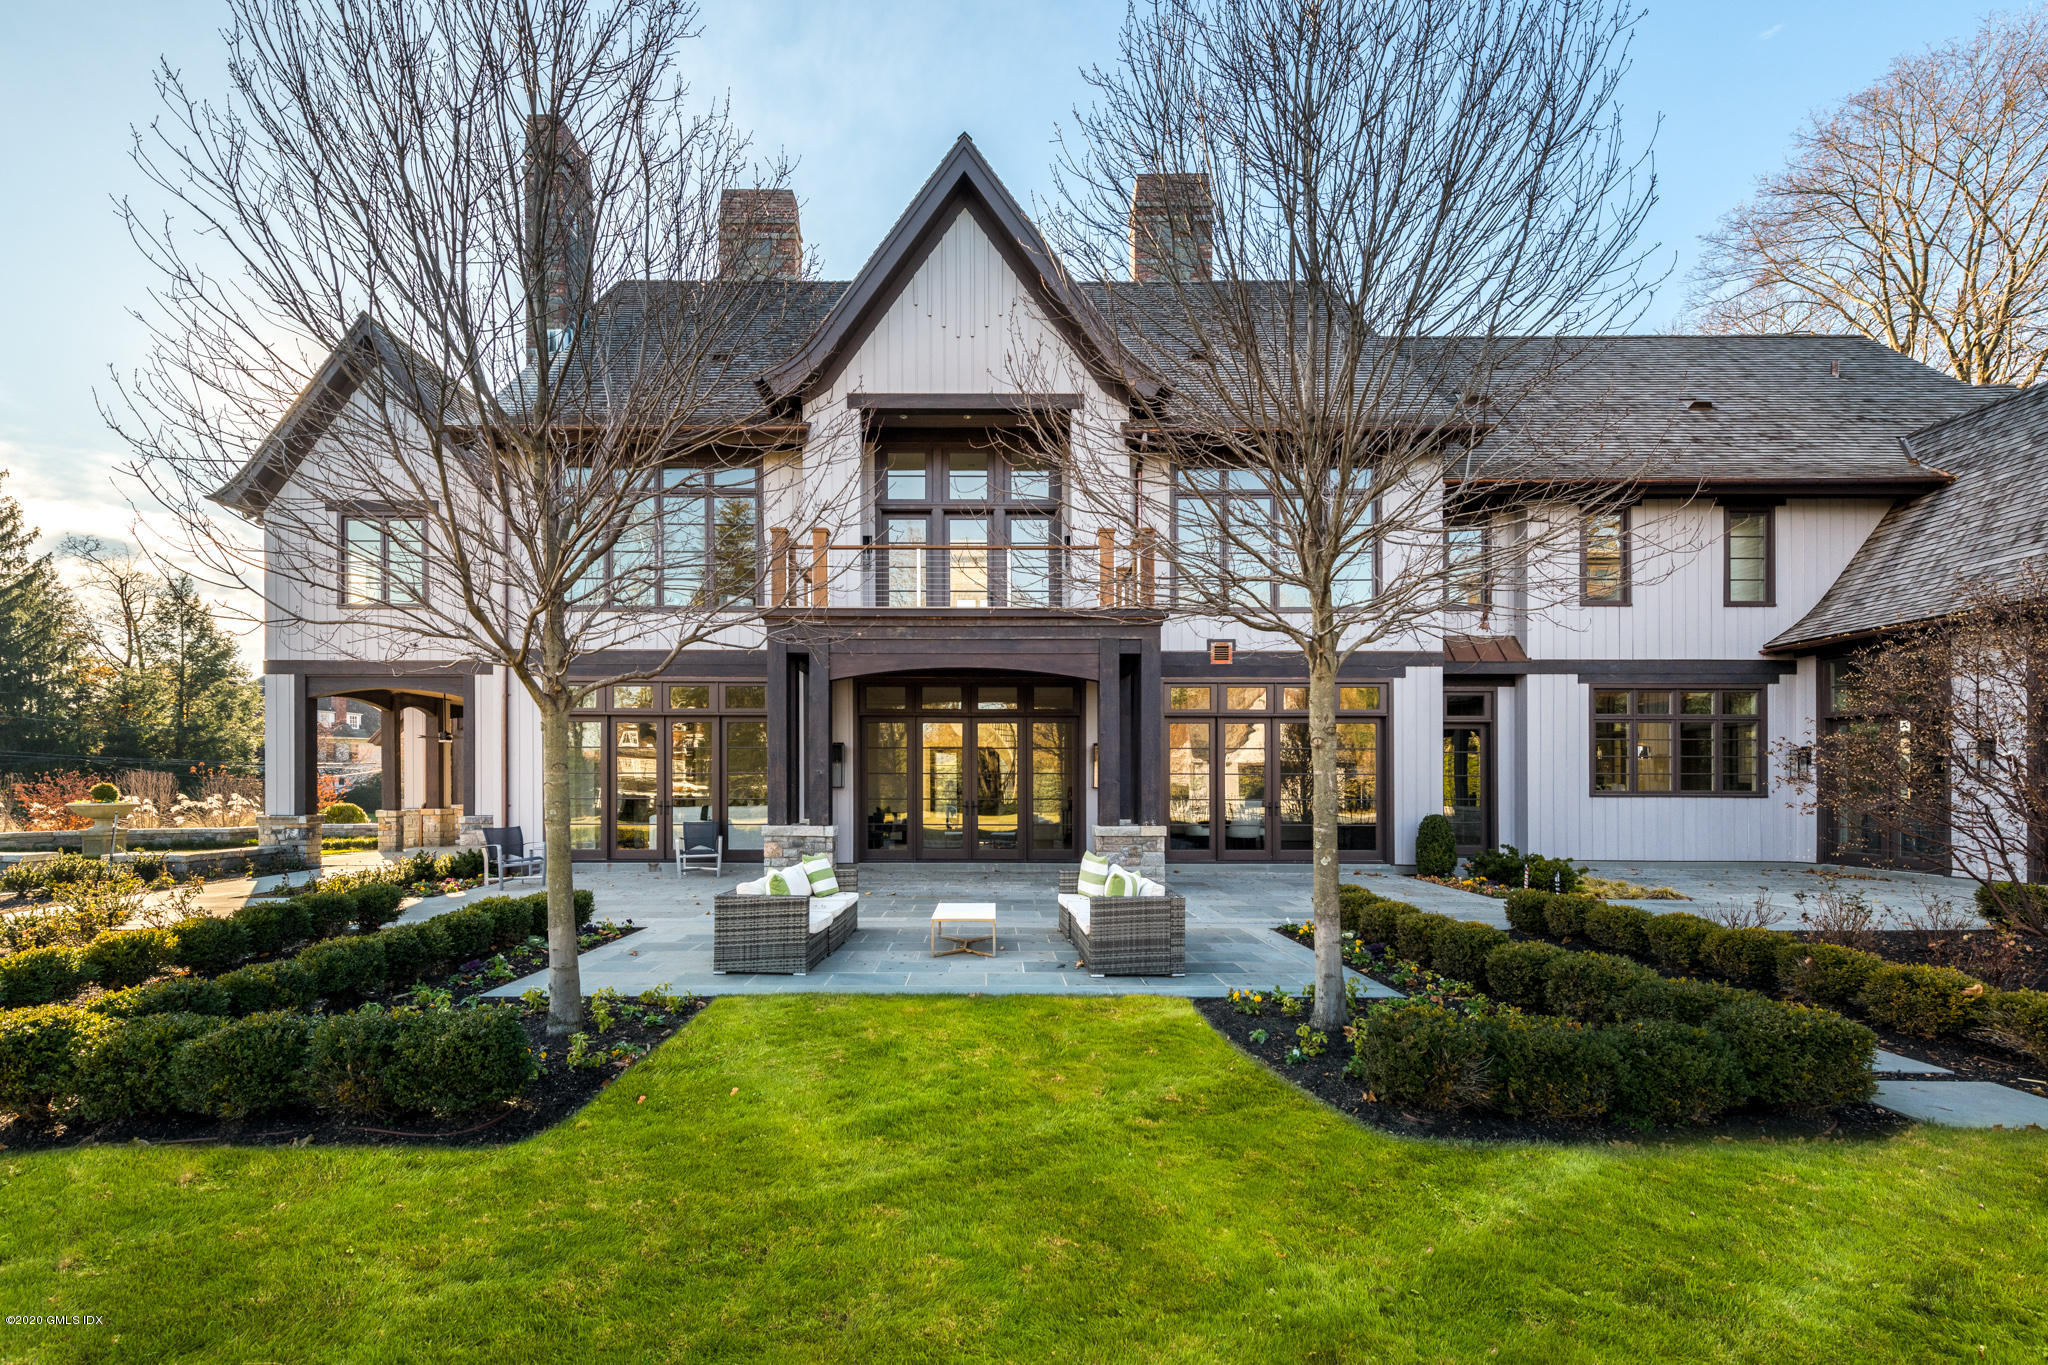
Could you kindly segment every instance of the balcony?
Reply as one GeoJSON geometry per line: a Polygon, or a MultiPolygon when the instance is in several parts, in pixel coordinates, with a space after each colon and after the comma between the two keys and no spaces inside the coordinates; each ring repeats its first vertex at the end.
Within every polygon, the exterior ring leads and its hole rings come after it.
{"type": "Polygon", "coordinates": [[[1093,545],[1026,545],[833,544],[821,528],[802,541],[779,527],[770,531],[769,589],[772,612],[830,611],[869,614],[954,612],[1087,613],[1154,610],[1164,606],[1166,594],[1155,580],[1153,534],[1141,530],[1135,542],[1119,543],[1109,530],[1100,531],[1093,545]]]}

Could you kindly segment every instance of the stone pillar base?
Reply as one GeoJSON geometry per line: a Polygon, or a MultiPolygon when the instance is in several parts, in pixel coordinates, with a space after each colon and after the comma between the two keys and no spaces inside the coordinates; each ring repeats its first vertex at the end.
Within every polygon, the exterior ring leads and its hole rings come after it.
{"type": "Polygon", "coordinates": [[[1166,826],[1130,825],[1091,826],[1090,848],[1109,861],[1154,880],[1165,879],[1166,826]]]}
{"type": "Polygon", "coordinates": [[[438,848],[455,846],[459,838],[462,807],[441,807],[437,808],[423,808],[418,812],[419,820],[418,844],[438,848]]]}
{"type": "Polygon", "coordinates": [[[459,847],[467,849],[484,847],[485,841],[483,830],[494,825],[494,819],[488,814],[466,815],[460,815],[460,829],[456,842],[459,847]]]}
{"type": "Polygon", "coordinates": [[[417,842],[418,814],[417,810],[383,809],[377,813],[377,851],[384,853],[398,853],[417,842]]]}
{"type": "Polygon", "coordinates": [[[830,859],[836,855],[836,827],[829,825],[768,825],[763,828],[763,866],[770,869],[795,865],[807,856],[822,855],[830,859]]]}
{"type": "Polygon", "coordinates": [[[322,867],[321,841],[324,821],[320,814],[307,815],[265,815],[257,817],[258,847],[296,847],[304,866],[310,870],[322,867]]]}

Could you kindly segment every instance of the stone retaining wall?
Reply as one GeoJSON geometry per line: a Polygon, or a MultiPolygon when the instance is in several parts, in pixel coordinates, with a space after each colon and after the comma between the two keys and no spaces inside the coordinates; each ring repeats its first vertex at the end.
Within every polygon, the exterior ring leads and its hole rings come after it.
{"type": "Polygon", "coordinates": [[[763,867],[769,869],[792,866],[808,856],[822,855],[830,859],[835,855],[836,826],[781,825],[770,825],[763,828],[763,867]]]}

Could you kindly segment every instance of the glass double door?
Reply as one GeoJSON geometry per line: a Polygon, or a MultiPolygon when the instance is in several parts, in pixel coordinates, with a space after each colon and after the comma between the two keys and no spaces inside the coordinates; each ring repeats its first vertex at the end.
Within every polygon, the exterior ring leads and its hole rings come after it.
{"type": "Polygon", "coordinates": [[[668,859],[688,825],[710,825],[725,838],[726,856],[744,860],[759,856],[767,813],[767,733],[764,719],[614,719],[575,722],[577,759],[570,783],[577,816],[572,822],[574,848],[623,861],[668,859]]]}
{"type": "Polygon", "coordinates": [[[1075,762],[1077,724],[1074,720],[1016,719],[869,719],[862,722],[863,804],[867,812],[864,856],[942,859],[1009,859],[1073,855],[1077,845],[1075,762]]]}
{"type": "MultiPolygon", "coordinates": [[[[1306,859],[1313,851],[1313,775],[1307,722],[1282,720],[1216,719],[1171,720],[1167,727],[1168,852],[1182,858],[1258,861],[1306,859]]],[[[1342,721],[1337,724],[1338,844],[1340,855],[1379,855],[1377,796],[1380,740],[1379,721],[1342,721]]]]}

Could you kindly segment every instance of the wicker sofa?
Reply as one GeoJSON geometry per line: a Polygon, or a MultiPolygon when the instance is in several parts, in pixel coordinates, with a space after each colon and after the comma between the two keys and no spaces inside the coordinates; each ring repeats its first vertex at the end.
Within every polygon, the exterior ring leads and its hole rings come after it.
{"type": "Polygon", "coordinates": [[[858,872],[853,865],[834,865],[840,893],[832,897],[774,896],[727,892],[714,898],[713,971],[720,973],[758,973],[805,974],[846,943],[858,926],[858,872]]]}
{"type": "Polygon", "coordinates": [[[1137,897],[1083,897],[1078,892],[1079,871],[1071,868],[1060,870],[1059,930],[1074,944],[1091,975],[1181,976],[1185,969],[1185,899],[1176,895],[1137,897]]]}

